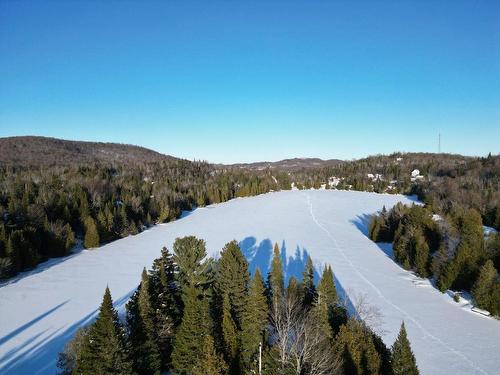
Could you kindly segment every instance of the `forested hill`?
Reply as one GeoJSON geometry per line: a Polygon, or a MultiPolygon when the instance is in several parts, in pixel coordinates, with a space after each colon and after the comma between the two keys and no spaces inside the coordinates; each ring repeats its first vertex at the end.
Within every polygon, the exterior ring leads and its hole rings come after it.
{"type": "Polygon", "coordinates": [[[0,138],[0,165],[8,165],[21,167],[38,166],[55,166],[80,165],[98,162],[111,163],[138,164],[142,163],[175,160],[176,158],[158,153],[152,150],[137,146],[131,145],[112,143],[72,141],[53,138],[34,136],[22,136],[14,137],[0,138]]]}

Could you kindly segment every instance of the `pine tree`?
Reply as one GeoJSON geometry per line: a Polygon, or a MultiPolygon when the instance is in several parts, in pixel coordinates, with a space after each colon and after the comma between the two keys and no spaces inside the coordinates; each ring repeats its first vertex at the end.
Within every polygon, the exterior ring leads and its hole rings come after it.
{"type": "Polygon", "coordinates": [[[182,289],[190,288],[192,286],[198,288],[203,288],[211,282],[208,272],[210,264],[206,261],[203,261],[207,254],[206,252],[205,241],[192,236],[188,236],[181,238],[177,238],[174,243],[173,248],[174,255],[173,259],[178,269],[177,280],[182,289]]]}
{"type": "Polygon", "coordinates": [[[223,299],[222,320],[222,325],[221,329],[222,333],[223,349],[225,356],[226,361],[230,366],[230,374],[239,374],[238,361],[238,350],[239,352],[238,333],[237,328],[231,314],[231,309],[228,295],[224,295],[223,299]]]}
{"type": "Polygon", "coordinates": [[[420,276],[424,278],[428,276],[429,251],[429,247],[423,234],[421,230],[417,230],[414,235],[413,239],[415,255],[415,264],[417,271],[420,276]]]}
{"type": "Polygon", "coordinates": [[[303,273],[302,287],[303,291],[303,305],[307,308],[311,306],[316,297],[316,289],[314,283],[314,268],[312,260],[310,256],[308,256],[305,269],[303,273]]]}
{"type": "Polygon", "coordinates": [[[222,303],[223,296],[227,295],[232,313],[237,326],[241,328],[241,316],[244,308],[245,300],[248,290],[249,277],[248,264],[235,240],[224,246],[219,260],[218,260],[216,276],[214,286],[219,299],[222,303]]]}
{"type": "Polygon", "coordinates": [[[270,296],[270,302],[275,305],[283,296],[284,288],[284,284],[283,267],[281,259],[280,251],[277,243],[276,243],[273,250],[274,255],[272,260],[270,272],[268,276],[268,288],[270,296]]]}
{"type": "Polygon", "coordinates": [[[98,317],[89,330],[86,342],[83,345],[81,354],[77,360],[74,372],[76,374],[86,375],[101,374],[105,375],[112,374],[119,374],[124,375],[133,373],[131,364],[128,359],[125,349],[124,336],[123,329],[119,321],[118,314],[114,308],[109,288],[106,288],[98,317]]]}
{"type": "Polygon", "coordinates": [[[242,318],[241,351],[242,362],[245,368],[249,369],[253,363],[258,352],[259,344],[264,342],[264,333],[266,328],[268,313],[268,307],[265,292],[265,286],[258,268],[257,268],[251,281],[242,318]]]}
{"type": "Polygon", "coordinates": [[[330,266],[325,266],[323,272],[322,276],[318,284],[317,295],[313,312],[314,316],[318,319],[318,323],[327,336],[331,339],[333,338],[334,334],[332,326],[332,322],[334,310],[337,306],[337,295],[334,281],[333,272],[330,266]]]}
{"type": "Polygon", "coordinates": [[[99,236],[95,222],[93,218],[89,216],[84,220],[85,229],[84,244],[85,248],[94,248],[99,246],[99,236]]]}
{"type": "Polygon", "coordinates": [[[343,360],[344,373],[351,374],[379,375],[382,363],[380,354],[377,352],[372,333],[363,323],[353,319],[350,319],[347,324],[340,327],[340,330],[335,339],[334,344],[334,350],[342,356],[343,360]]]}
{"type": "Polygon", "coordinates": [[[184,301],[184,311],[182,321],[176,332],[172,355],[172,363],[174,374],[189,374],[197,363],[199,357],[201,359],[203,348],[203,338],[209,334],[209,329],[210,319],[208,311],[208,305],[206,301],[198,298],[198,292],[194,285],[185,288],[184,301]]]}
{"type": "Polygon", "coordinates": [[[395,342],[392,347],[392,354],[391,359],[392,367],[394,375],[418,375],[419,373],[414,355],[411,349],[410,344],[408,340],[404,322],[403,322],[398,336],[395,342]]]}
{"type": "Polygon", "coordinates": [[[293,298],[295,300],[299,301],[303,300],[303,292],[302,287],[300,283],[295,276],[291,276],[288,281],[288,285],[287,288],[286,293],[289,298],[293,298]]]}
{"type": "Polygon", "coordinates": [[[157,341],[157,328],[155,324],[155,313],[151,305],[149,276],[144,268],[142,275],[141,283],[138,289],[127,305],[127,320],[130,332],[129,336],[132,347],[133,368],[137,373],[147,375],[159,375],[161,368],[160,354],[157,341]]]}
{"type": "Polygon", "coordinates": [[[478,306],[485,309],[490,310],[492,306],[492,294],[494,286],[498,276],[498,274],[491,260],[488,260],[482,268],[481,268],[479,276],[474,285],[472,289],[472,294],[478,306]]]}
{"type": "Polygon", "coordinates": [[[214,339],[209,335],[204,336],[203,344],[202,353],[192,371],[192,375],[226,375],[227,373],[228,367],[221,356],[217,354],[214,345],[214,339]]]}

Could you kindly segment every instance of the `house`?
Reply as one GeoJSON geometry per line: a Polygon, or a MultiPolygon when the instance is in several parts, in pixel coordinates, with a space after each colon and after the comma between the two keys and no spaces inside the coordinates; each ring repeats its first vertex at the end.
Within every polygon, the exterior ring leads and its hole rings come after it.
{"type": "Polygon", "coordinates": [[[411,177],[415,178],[420,175],[420,171],[418,169],[414,169],[411,173],[411,177]]]}

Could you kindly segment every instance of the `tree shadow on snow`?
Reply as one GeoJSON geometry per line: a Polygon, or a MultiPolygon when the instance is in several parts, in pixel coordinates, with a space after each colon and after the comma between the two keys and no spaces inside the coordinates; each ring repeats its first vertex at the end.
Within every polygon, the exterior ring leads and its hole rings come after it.
{"type": "Polygon", "coordinates": [[[357,215],[356,219],[355,219],[349,221],[365,236],[371,241],[376,244],[379,249],[389,258],[393,259],[393,250],[392,243],[378,242],[374,242],[369,238],[368,229],[370,223],[373,215],[367,214],[360,214],[362,215],[357,215]]]}
{"type": "MultiPolygon", "coordinates": [[[[273,255],[273,251],[274,243],[268,238],[263,240],[257,244],[257,238],[250,236],[239,242],[240,249],[247,260],[249,264],[249,272],[253,275],[258,267],[264,279],[266,278],[270,268],[273,255]]],[[[281,261],[283,265],[285,281],[286,285],[292,276],[302,281],[302,277],[309,255],[307,249],[297,246],[292,256],[288,255],[285,241],[281,241],[280,253],[281,261]]],[[[319,281],[320,275],[314,266],[314,279],[316,283],[319,281]]]]}
{"type": "MultiPolygon", "coordinates": [[[[97,308],[65,329],[61,328],[54,332],[37,343],[26,351],[21,351],[27,346],[36,340],[47,331],[41,331],[8,352],[5,356],[0,359],[0,373],[6,375],[10,374],[15,375],[32,374],[36,372],[38,374],[52,374],[57,361],[58,355],[64,348],[65,344],[72,338],[78,329],[92,323],[96,317],[98,312],[97,308]]],[[[49,310],[43,314],[15,330],[3,338],[3,343],[30,326],[41,320],[67,303],[69,301],[65,301],[49,310]],[[6,337],[14,333],[14,336],[6,337]]],[[[136,289],[134,289],[129,292],[114,302],[114,305],[117,310],[122,310],[125,304],[136,289]]]]}

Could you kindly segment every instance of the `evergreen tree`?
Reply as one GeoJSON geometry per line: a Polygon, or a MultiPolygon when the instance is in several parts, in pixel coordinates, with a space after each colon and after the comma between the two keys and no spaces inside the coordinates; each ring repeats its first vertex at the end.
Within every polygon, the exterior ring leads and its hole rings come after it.
{"type": "Polygon", "coordinates": [[[381,357],[376,348],[371,331],[361,322],[351,318],[348,323],[340,327],[340,330],[335,339],[334,344],[334,350],[342,356],[343,360],[343,369],[345,374],[356,374],[379,375],[382,364],[381,357]]]}
{"type": "Polygon", "coordinates": [[[157,341],[157,328],[155,322],[155,313],[151,305],[149,276],[144,268],[142,275],[141,283],[138,289],[127,305],[127,320],[129,328],[129,337],[132,347],[132,352],[133,368],[137,373],[147,375],[159,375],[161,368],[160,354],[157,341]]]}
{"type": "Polygon", "coordinates": [[[284,287],[284,282],[283,267],[281,259],[280,251],[277,243],[276,243],[273,250],[273,257],[271,265],[271,269],[268,276],[268,287],[270,298],[270,303],[275,304],[283,297],[284,287]]]}
{"type": "Polygon", "coordinates": [[[392,367],[394,375],[418,375],[419,373],[414,355],[411,349],[410,344],[408,340],[406,330],[403,322],[398,336],[395,342],[392,347],[392,354],[391,359],[392,367]]]}
{"type": "Polygon", "coordinates": [[[421,230],[417,230],[414,235],[413,239],[415,256],[415,266],[419,275],[424,278],[428,276],[429,251],[429,247],[423,234],[421,230]]]}
{"type": "Polygon", "coordinates": [[[99,236],[95,222],[93,218],[89,216],[84,220],[85,229],[84,244],[85,248],[94,248],[99,246],[99,236]]]}
{"type": "Polygon", "coordinates": [[[219,260],[218,260],[216,276],[214,284],[215,290],[221,303],[224,296],[228,296],[231,312],[238,327],[241,327],[241,318],[245,303],[248,287],[249,279],[248,264],[235,240],[224,246],[219,260]]]}
{"type": "Polygon", "coordinates": [[[239,373],[238,362],[238,350],[239,352],[238,333],[237,328],[231,314],[231,309],[228,295],[224,295],[223,299],[222,320],[222,329],[223,349],[225,356],[226,361],[230,366],[230,373],[235,375],[239,373]]]}
{"type": "Polygon", "coordinates": [[[89,329],[86,342],[82,345],[82,351],[76,362],[74,373],[84,375],[92,375],[97,374],[101,375],[116,374],[124,375],[133,373],[131,363],[129,362],[125,348],[123,329],[119,321],[118,314],[114,308],[109,288],[106,288],[105,292],[98,316],[96,320],[89,329]]]}
{"type": "Polygon", "coordinates": [[[300,301],[303,299],[303,292],[302,287],[300,283],[295,276],[291,276],[288,281],[287,291],[286,292],[288,297],[300,301]]]}
{"type": "Polygon", "coordinates": [[[316,296],[316,289],[314,283],[314,268],[312,260],[310,256],[308,256],[305,269],[303,273],[302,287],[303,293],[303,305],[307,308],[311,306],[316,296]]]}
{"type": "Polygon", "coordinates": [[[197,363],[194,367],[192,371],[192,375],[226,375],[227,373],[228,367],[221,356],[217,354],[214,345],[214,339],[209,335],[204,336],[203,344],[202,353],[197,363]]]}
{"type": "Polygon", "coordinates": [[[193,287],[200,288],[205,288],[211,281],[209,274],[210,265],[208,261],[203,261],[207,254],[206,252],[205,241],[192,236],[187,236],[182,238],[177,238],[174,243],[173,248],[174,255],[173,259],[178,269],[177,280],[182,289],[193,287]]]}
{"type": "Polygon", "coordinates": [[[472,289],[472,294],[475,300],[479,307],[489,310],[491,310],[493,303],[493,291],[496,281],[498,277],[498,274],[491,260],[488,260],[482,268],[481,268],[479,276],[474,285],[472,289]]]}
{"type": "Polygon", "coordinates": [[[207,302],[199,298],[197,289],[191,285],[185,289],[184,300],[184,311],[182,321],[176,332],[172,355],[172,363],[174,374],[190,374],[194,367],[197,363],[199,358],[201,358],[203,349],[203,338],[209,334],[210,325],[210,321],[207,302]]]}
{"type": "Polygon", "coordinates": [[[317,295],[313,312],[314,316],[318,319],[318,323],[327,336],[331,339],[333,338],[334,334],[332,326],[332,322],[337,303],[337,295],[334,281],[333,272],[330,266],[325,266],[323,272],[322,276],[318,284],[317,295]]]}
{"type": "Polygon", "coordinates": [[[242,363],[248,370],[255,362],[256,356],[258,353],[259,343],[264,343],[264,333],[266,328],[268,313],[268,307],[265,294],[265,286],[258,268],[257,267],[250,284],[248,296],[247,296],[242,318],[241,351],[242,363]]]}

